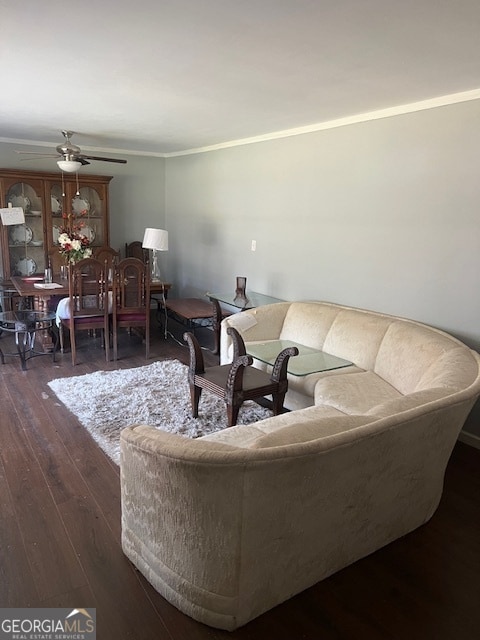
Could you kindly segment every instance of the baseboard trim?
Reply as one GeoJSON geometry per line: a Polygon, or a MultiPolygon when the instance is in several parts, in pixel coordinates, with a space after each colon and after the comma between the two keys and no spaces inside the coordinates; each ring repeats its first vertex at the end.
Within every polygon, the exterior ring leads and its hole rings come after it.
{"type": "Polygon", "coordinates": [[[480,436],[475,435],[468,432],[462,431],[461,430],[458,440],[462,442],[475,448],[480,449],[480,436]]]}

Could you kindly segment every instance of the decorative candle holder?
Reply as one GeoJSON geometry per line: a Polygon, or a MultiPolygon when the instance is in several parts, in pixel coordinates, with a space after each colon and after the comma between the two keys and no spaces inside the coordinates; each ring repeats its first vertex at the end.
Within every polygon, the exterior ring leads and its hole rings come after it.
{"type": "Polygon", "coordinates": [[[247,277],[236,277],[236,283],[235,296],[234,300],[237,304],[241,303],[242,306],[245,306],[248,301],[248,298],[246,294],[246,285],[247,277]]]}

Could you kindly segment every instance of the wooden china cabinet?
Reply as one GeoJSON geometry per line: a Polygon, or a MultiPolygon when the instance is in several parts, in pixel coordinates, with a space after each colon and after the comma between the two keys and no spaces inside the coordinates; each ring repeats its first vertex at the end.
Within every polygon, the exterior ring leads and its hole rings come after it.
{"type": "Polygon", "coordinates": [[[109,245],[109,183],[113,177],[82,174],[54,173],[0,169],[0,207],[22,207],[25,215],[25,224],[6,226],[1,225],[1,248],[2,278],[7,281],[12,275],[29,276],[43,274],[46,266],[51,263],[55,273],[59,268],[58,237],[62,228],[66,222],[65,216],[72,216],[83,223],[82,232],[90,239],[92,247],[109,245]]]}

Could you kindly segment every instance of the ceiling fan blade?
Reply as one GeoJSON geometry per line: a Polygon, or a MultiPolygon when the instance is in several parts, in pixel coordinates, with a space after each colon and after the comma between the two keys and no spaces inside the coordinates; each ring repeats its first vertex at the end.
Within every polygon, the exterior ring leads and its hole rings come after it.
{"type": "Polygon", "coordinates": [[[20,162],[33,161],[34,161],[51,158],[52,157],[58,157],[56,156],[48,156],[36,155],[33,157],[26,157],[19,159],[20,162]]]}
{"type": "Polygon", "coordinates": [[[14,152],[18,154],[29,155],[36,155],[45,157],[58,157],[58,154],[50,154],[43,152],[32,152],[16,150],[14,152]]]}
{"type": "Polygon", "coordinates": [[[84,156],[79,156],[79,157],[74,159],[78,160],[82,165],[83,166],[90,165],[90,162],[87,160],[86,160],[84,156]]]}
{"type": "Polygon", "coordinates": [[[82,158],[91,160],[102,161],[118,163],[122,164],[126,164],[128,160],[103,157],[94,156],[82,154],[79,158],[81,160],[82,158]]]}

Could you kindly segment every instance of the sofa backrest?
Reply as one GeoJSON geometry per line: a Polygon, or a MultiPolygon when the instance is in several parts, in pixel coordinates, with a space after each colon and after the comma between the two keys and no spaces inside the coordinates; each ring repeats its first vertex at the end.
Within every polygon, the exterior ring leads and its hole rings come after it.
{"type": "Polygon", "coordinates": [[[467,387],[478,377],[478,364],[470,349],[452,337],[431,327],[423,326],[412,321],[398,320],[390,325],[379,348],[374,368],[375,373],[394,386],[403,394],[439,386],[459,389],[467,387]]]}
{"type": "Polygon", "coordinates": [[[459,389],[467,387],[475,381],[478,375],[478,359],[468,347],[453,337],[441,331],[414,321],[365,310],[351,308],[324,302],[293,302],[287,310],[280,334],[281,339],[293,340],[349,360],[362,369],[373,371],[403,394],[411,393],[435,387],[445,387],[459,389]]]}
{"type": "Polygon", "coordinates": [[[324,350],[324,342],[333,323],[339,312],[339,307],[313,302],[296,302],[291,303],[285,315],[279,337],[283,340],[291,340],[316,349],[324,350]]]}

